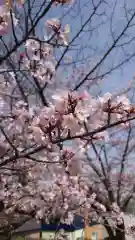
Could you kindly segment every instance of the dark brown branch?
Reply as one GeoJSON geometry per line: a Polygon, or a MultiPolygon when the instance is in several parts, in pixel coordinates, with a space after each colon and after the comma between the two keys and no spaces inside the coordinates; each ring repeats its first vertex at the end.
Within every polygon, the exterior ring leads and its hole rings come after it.
{"type": "Polygon", "coordinates": [[[48,5],[36,20],[33,24],[33,26],[31,28],[22,40],[17,43],[19,44],[15,44],[13,48],[9,51],[7,53],[5,56],[0,57],[0,64],[2,64],[4,60],[6,60],[10,55],[16,51],[18,47],[19,47],[27,40],[29,35],[33,32],[33,30],[37,25],[39,22],[45,15],[50,9],[52,5],[53,1],[50,1],[48,5]]]}
{"type": "Polygon", "coordinates": [[[101,1],[96,5],[98,6],[94,7],[94,9],[91,15],[90,16],[85,22],[77,33],[70,42],[64,51],[57,63],[56,68],[55,66],[56,70],[59,66],[63,58],[69,49],[69,48],[73,42],[77,39],[85,27],[95,14],[100,5],[102,1],[101,1]]]}
{"type": "Polygon", "coordinates": [[[122,176],[124,169],[126,158],[129,145],[131,133],[132,129],[130,125],[130,127],[128,133],[127,139],[124,150],[121,161],[121,165],[119,177],[118,181],[117,192],[117,202],[119,206],[120,204],[120,194],[121,188],[122,176]]]}
{"type": "MultiPolygon", "coordinates": [[[[57,144],[68,140],[87,137],[92,137],[96,134],[100,132],[102,132],[106,130],[107,129],[117,126],[122,123],[126,123],[127,122],[135,119],[135,116],[134,116],[128,119],[118,121],[113,123],[108,126],[109,125],[106,125],[102,127],[100,127],[90,132],[86,133],[73,136],[60,138],[61,139],[52,140],[52,144],[57,144]]],[[[26,153],[19,153],[18,151],[18,155],[16,158],[16,155],[13,156],[4,160],[4,161],[0,163],[0,166],[4,166],[5,164],[9,164],[7,163],[14,161],[12,160],[16,160],[20,158],[24,158],[30,155],[38,152],[41,151],[47,147],[42,145],[41,146],[35,147],[36,148],[29,151],[26,153]]]]}
{"type": "Polygon", "coordinates": [[[100,60],[90,71],[80,82],[81,83],[78,83],[74,89],[75,90],[76,90],[81,87],[92,73],[99,67],[106,58],[111,52],[116,45],[124,34],[128,28],[130,24],[134,18],[135,16],[135,12],[134,12],[131,17],[130,19],[123,30],[113,43],[109,49],[108,49],[104,55],[100,60]]]}
{"type": "Polygon", "coordinates": [[[99,155],[97,150],[93,142],[91,142],[92,147],[99,161],[102,171],[104,178],[104,185],[107,191],[110,202],[113,203],[115,201],[114,196],[112,189],[111,183],[109,177],[106,173],[104,166],[103,161],[100,155],[99,155]]]}
{"type": "Polygon", "coordinates": [[[112,123],[108,125],[105,125],[94,130],[93,131],[82,134],[80,134],[73,136],[63,137],[63,138],[61,137],[60,139],[52,140],[52,143],[56,144],[60,142],[63,142],[69,140],[80,138],[90,137],[90,138],[94,137],[95,134],[102,132],[113,127],[115,127],[123,123],[125,123],[131,121],[135,119],[135,116],[132,117],[124,120],[120,120],[116,122],[112,123]]]}

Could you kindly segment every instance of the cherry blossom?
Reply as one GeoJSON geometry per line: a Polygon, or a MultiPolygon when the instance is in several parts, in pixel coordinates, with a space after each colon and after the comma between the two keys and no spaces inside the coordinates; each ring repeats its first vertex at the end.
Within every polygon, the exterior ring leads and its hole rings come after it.
{"type": "Polygon", "coordinates": [[[55,4],[57,5],[58,4],[62,4],[62,5],[71,3],[73,1],[71,0],[54,0],[55,4]]]}
{"type": "MultiPolygon", "coordinates": [[[[8,8],[12,8],[13,1],[11,0],[6,0],[6,5],[8,8]]],[[[24,0],[16,0],[16,3],[20,5],[21,3],[21,5],[24,4],[24,0]]]]}
{"type": "Polygon", "coordinates": [[[63,45],[66,46],[68,45],[68,36],[70,29],[69,31],[69,26],[67,25],[65,25],[64,30],[61,30],[61,24],[60,20],[56,19],[49,19],[51,20],[47,20],[46,23],[46,27],[47,33],[49,36],[52,35],[51,37],[53,41],[57,44],[63,45]]]}
{"type": "MultiPolygon", "coordinates": [[[[63,91],[58,91],[59,94],[52,97],[53,102],[50,102],[48,107],[44,107],[38,110],[35,117],[34,111],[32,114],[27,107],[27,104],[21,100],[16,103],[13,108],[11,118],[3,120],[3,126],[1,130],[5,138],[3,140],[7,145],[7,149],[11,155],[17,154],[15,158],[17,158],[21,155],[21,161],[18,159],[15,164],[11,161],[6,158],[1,159],[0,165],[3,165],[4,161],[8,162],[4,171],[4,174],[2,180],[3,184],[3,188],[1,191],[7,213],[14,211],[27,211],[32,212],[34,207],[35,215],[38,219],[45,217],[47,220],[59,214],[64,221],[66,216],[67,208],[74,216],[76,206],[77,210],[81,206],[88,209],[93,205],[101,211],[106,212],[105,207],[95,201],[96,195],[92,195],[88,182],[83,177],[84,172],[83,165],[83,153],[78,151],[78,147],[75,152],[71,149],[60,149],[57,143],[61,142],[65,142],[73,138],[73,139],[80,138],[84,145],[92,138],[97,139],[104,137],[106,131],[97,132],[94,130],[102,128],[107,121],[108,115],[104,105],[99,105],[100,99],[94,99],[91,95],[84,93],[88,97],[84,98],[80,97],[80,93],[67,91],[60,94],[63,91]],[[42,146],[42,150],[40,155],[35,152],[33,156],[27,153],[25,146],[31,148],[35,143],[42,146]],[[78,113],[83,116],[83,119],[78,117],[78,113]],[[95,124],[93,124],[93,116],[96,120],[95,124]],[[8,121],[8,128],[5,127],[8,121]],[[99,118],[99,112],[102,113],[99,118]],[[93,134],[88,134],[89,132],[93,132],[93,134]],[[52,210],[50,212],[49,210],[51,206],[52,210]],[[10,140],[6,139],[7,135],[10,140]],[[59,202],[60,209],[57,204],[59,202]]],[[[119,110],[119,105],[115,100],[112,104],[118,112],[119,110]]],[[[122,119],[126,110],[123,105],[121,112],[122,119]]],[[[118,220],[120,214],[118,210],[118,214],[114,214],[114,218],[118,220]]]]}
{"type": "MultiPolygon", "coordinates": [[[[93,141],[98,143],[109,141],[111,133],[116,128],[122,129],[129,122],[135,119],[135,108],[130,102],[126,95],[118,95],[107,93],[102,96],[92,96],[89,91],[74,91],[68,88],[66,84],[58,84],[59,87],[55,87],[56,79],[56,70],[57,62],[53,54],[54,49],[60,46],[64,47],[68,45],[68,35],[70,30],[68,24],[63,27],[61,21],[55,18],[46,21],[45,27],[47,31],[48,37],[47,41],[42,40],[30,35],[20,47],[24,47],[23,57],[15,53],[10,57],[17,60],[13,61],[22,71],[27,76],[24,83],[22,74],[18,82],[18,77],[15,71],[10,72],[6,80],[0,79],[0,167],[0,181],[1,185],[0,194],[0,200],[2,207],[2,211],[8,215],[15,213],[22,214],[27,214],[35,218],[39,221],[43,219],[48,223],[57,216],[61,222],[72,223],[75,215],[77,213],[84,217],[87,211],[89,216],[93,210],[96,218],[103,217],[109,217],[113,222],[113,226],[120,225],[123,219],[123,215],[116,203],[108,207],[100,198],[95,186],[93,187],[88,176],[91,174],[85,154],[85,150],[92,145],[93,141]],[[46,90],[46,86],[50,87],[46,90]]],[[[11,25],[11,18],[9,9],[4,6],[0,6],[1,23],[0,24],[1,33],[5,32],[11,25]]],[[[70,0],[66,1],[58,0],[53,2],[61,5],[72,2],[70,0]]],[[[58,239],[65,238],[64,232],[58,239]]],[[[17,21],[13,15],[15,26],[17,21]]]]}
{"type": "Polygon", "coordinates": [[[40,44],[40,41],[39,41],[32,39],[28,39],[26,42],[25,46],[26,50],[26,54],[23,55],[22,63],[25,68],[29,70],[30,70],[31,75],[35,77],[39,82],[42,86],[43,85],[47,82],[47,83],[51,83],[52,76],[55,74],[55,68],[56,62],[52,55],[52,47],[45,43],[40,44]]]}
{"type": "MultiPolygon", "coordinates": [[[[11,27],[12,22],[11,21],[11,15],[9,10],[8,7],[7,7],[4,5],[0,5],[0,34],[2,34],[2,35],[8,32],[8,31],[11,27]]],[[[12,15],[14,26],[16,26],[18,22],[18,21],[15,17],[13,12],[12,15]]]]}

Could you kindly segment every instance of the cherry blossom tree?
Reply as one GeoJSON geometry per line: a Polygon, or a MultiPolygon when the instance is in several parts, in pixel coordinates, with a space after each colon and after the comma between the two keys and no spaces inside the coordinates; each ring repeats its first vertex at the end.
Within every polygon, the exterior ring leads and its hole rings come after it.
{"type": "MultiPolygon", "coordinates": [[[[121,219],[123,218],[122,222],[120,224],[118,218],[115,227],[115,231],[113,231],[114,228],[111,221],[110,222],[110,217],[103,214],[102,217],[102,222],[106,228],[109,235],[109,239],[126,239],[126,229],[131,232],[131,229],[134,230],[133,226],[130,230],[130,222],[128,227],[124,222],[124,214],[128,211],[128,207],[130,203],[134,202],[135,192],[134,159],[134,121],[128,124],[125,128],[120,130],[116,129],[115,131],[109,130],[109,139],[108,143],[91,141],[91,144],[89,144],[89,148],[85,151],[86,160],[87,164],[87,168],[89,168],[88,175],[92,185],[92,187],[97,195],[97,199],[100,196],[105,196],[100,198],[101,203],[105,202],[103,203],[106,205],[115,207],[115,213],[117,216],[121,211],[121,219]]],[[[94,217],[99,218],[98,214],[94,215],[95,211],[94,214],[89,214],[90,218],[94,217]]]]}
{"type": "MultiPolygon", "coordinates": [[[[69,82],[65,78],[63,82],[57,70],[61,60],[57,60],[57,53],[61,48],[67,50],[69,47],[68,35],[70,29],[68,24],[63,25],[61,20],[54,18],[46,18],[44,26],[46,32],[46,36],[42,41],[36,32],[36,28],[41,19],[47,14],[52,7],[68,5],[71,1],[52,1],[45,1],[39,6],[40,11],[32,12],[31,2],[8,2],[0,6],[0,38],[1,50],[0,61],[1,67],[0,90],[0,178],[1,185],[0,192],[0,213],[4,216],[4,220],[1,226],[2,234],[10,239],[12,230],[30,218],[35,218],[40,221],[49,222],[56,217],[62,222],[71,223],[76,213],[83,215],[87,212],[91,214],[93,211],[106,220],[109,216],[118,232],[117,239],[123,240],[123,230],[131,233],[131,229],[122,229],[123,219],[119,202],[114,200],[107,202],[93,184],[91,177],[91,171],[88,167],[90,162],[89,158],[86,154],[88,148],[94,148],[95,144],[108,144],[117,128],[121,132],[130,127],[135,118],[135,108],[132,102],[128,99],[127,94],[123,93],[112,94],[108,93],[101,96],[93,96],[86,87],[80,89],[91,73],[86,74],[82,73],[80,81],[69,82]],[[19,220],[15,223],[12,220],[12,215],[19,220]],[[18,219],[21,215],[24,219],[18,219]]],[[[123,35],[135,15],[133,14],[123,32],[116,41],[123,35]]],[[[105,179],[106,189],[110,187],[108,180],[105,179]]],[[[93,8],[95,12],[101,2],[93,8]]],[[[93,80],[89,86],[98,82],[93,80]]],[[[121,188],[118,194],[121,198],[121,188]]],[[[72,71],[68,73],[72,76],[72,71]]],[[[127,139],[124,133],[124,139],[127,139]]],[[[102,174],[100,170],[101,179],[102,174]]]]}

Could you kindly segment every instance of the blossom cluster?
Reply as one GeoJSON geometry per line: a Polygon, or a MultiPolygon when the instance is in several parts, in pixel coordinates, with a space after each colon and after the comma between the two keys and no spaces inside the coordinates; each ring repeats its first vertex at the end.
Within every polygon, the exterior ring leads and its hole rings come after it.
{"type": "Polygon", "coordinates": [[[56,5],[58,4],[65,5],[63,4],[68,4],[72,2],[72,0],[54,0],[54,2],[56,5]]]}
{"type": "MultiPolygon", "coordinates": [[[[10,0],[6,0],[6,6],[10,9],[11,9],[14,2],[14,1],[10,0]]],[[[24,0],[15,0],[16,3],[21,4],[21,5],[24,4],[24,0]]]]}
{"type": "Polygon", "coordinates": [[[45,43],[43,43],[41,44],[40,42],[33,39],[28,39],[25,44],[26,55],[24,51],[24,53],[23,57],[21,59],[22,64],[25,69],[29,70],[30,75],[31,75],[38,80],[38,81],[42,88],[43,87],[45,83],[50,83],[52,79],[52,77],[55,73],[55,69],[56,61],[52,54],[53,49],[52,48],[49,44],[45,43]]]}
{"type": "Polygon", "coordinates": [[[34,118],[32,122],[31,128],[33,131],[33,136],[36,135],[35,140],[37,139],[41,142],[45,140],[54,142],[61,139],[62,141],[74,138],[81,138],[84,142],[92,138],[97,139],[108,139],[108,133],[105,128],[105,130],[100,132],[100,130],[96,132],[96,129],[99,129],[107,125],[108,121],[111,124],[118,121],[126,119],[128,112],[130,109],[130,105],[128,101],[124,96],[118,97],[111,103],[109,109],[107,105],[110,98],[105,94],[104,98],[99,98],[95,99],[86,92],[82,93],[72,92],[68,92],[63,90],[52,96],[53,101],[49,107],[44,107],[39,114],[39,115],[34,118]],[[49,137],[47,134],[49,131],[49,137]],[[109,118],[111,113],[111,118],[109,118]]]}
{"type": "Polygon", "coordinates": [[[22,161],[21,160],[21,164],[17,163],[13,172],[13,164],[9,164],[7,169],[5,170],[1,180],[1,187],[3,184],[3,189],[1,189],[1,200],[3,200],[7,215],[8,213],[16,212],[25,212],[30,213],[34,211],[38,220],[44,218],[46,222],[57,216],[60,216],[60,220],[70,224],[73,220],[75,212],[80,206],[85,206],[86,202],[88,207],[88,203],[91,204],[94,202],[95,196],[92,196],[89,192],[89,197],[86,198],[89,188],[84,184],[86,184],[82,178],[78,176],[70,176],[64,168],[60,163],[54,164],[49,164],[31,161],[26,159],[22,161]]]}
{"type": "Polygon", "coordinates": [[[50,36],[50,39],[51,37],[54,45],[54,43],[56,44],[67,46],[68,44],[68,36],[70,29],[69,30],[69,25],[65,25],[64,30],[61,30],[61,24],[60,20],[54,18],[54,19],[47,20],[46,23],[46,28],[48,36],[50,36]]]}
{"type": "MultiPolygon", "coordinates": [[[[127,119],[127,114],[131,109],[130,104],[126,97],[122,96],[114,99],[108,94],[103,97],[95,99],[86,92],[82,93],[65,91],[63,90],[52,96],[52,101],[50,101],[48,107],[39,108],[34,106],[28,107],[26,103],[22,101],[17,101],[12,108],[12,114],[5,118],[1,117],[2,121],[1,126],[1,149],[3,146],[8,154],[1,156],[0,164],[2,173],[1,176],[1,200],[4,201],[4,205],[8,212],[17,211],[30,212],[34,211],[37,219],[46,218],[46,221],[57,215],[61,217],[61,221],[67,221],[68,216],[65,213],[70,212],[74,215],[78,208],[89,209],[94,205],[102,211],[106,211],[104,207],[96,201],[96,196],[90,190],[88,181],[85,177],[84,159],[83,152],[89,141],[103,139],[108,140],[108,131],[101,129],[108,124],[108,113],[111,112],[112,116],[110,120],[110,124],[123,119],[127,119]],[[71,139],[74,148],[65,147],[71,139]],[[109,111],[108,108],[108,100],[109,102],[109,111]],[[6,161],[6,169],[4,162],[6,161]],[[13,156],[13,161],[11,156],[13,156]]],[[[5,109],[6,102],[2,105],[5,109]]],[[[72,222],[73,216],[70,218],[72,222]]]]}
{"type": "Polygon", "coordinates": [[[17,25],[18,21],[15,17],[15,16],[13,12],[11,13],[9,8],[5,5],[0,5],[0,35],[2,35],[2,36],[8,32],[13,26],[13,28],[17,25]],[[13,20],[13,24],[12,22],[13,20]]]}
{"type": "Polygon", "coordinates": [[[117,226],[121,225],[123,222],[124,213],[120,211],[120,210],[119,206],[115,203],[113,203],[112,206],[111,219],[115,220],[114,221],[114,224],[117,226]]]}

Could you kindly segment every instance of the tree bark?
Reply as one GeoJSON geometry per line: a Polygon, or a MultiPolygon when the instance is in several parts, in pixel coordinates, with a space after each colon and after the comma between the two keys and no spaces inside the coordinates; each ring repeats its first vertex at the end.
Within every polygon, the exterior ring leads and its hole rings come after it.
{"type": "Polygon", "coordinates": [[[11,240],[12,238],[11,233],[10,235],[6,234],[8,235],[2,235],[1,234],[0,239],[5,240],[11,240]]]}
{"type": "Polygon", "coordinates": [[[122,224],[117,226],[118,228],[116,230],[116,240],[125,240],[126,239],[125,234],[125,230],[124,219],[122,223],[122,224]]]}
{"type": "Polygon", "coordinates": [[[106,229],[109,236],[109,239],[112,240],[114,239],[114,233],[112,228],[109,223],[105,218],[104,221],[104,226],[106,229]]]}
{"type": "Polygon", "coordinates": [[[104,221],[105,227],[109,236],[109,238],[107,239],[112,240],[126,240],[125,234],[125,230],[124,219],[121,225],[117,225],[117,227],[115,231],[113,231],[111,226],[107,220],[105,219],[104,221]]]}

